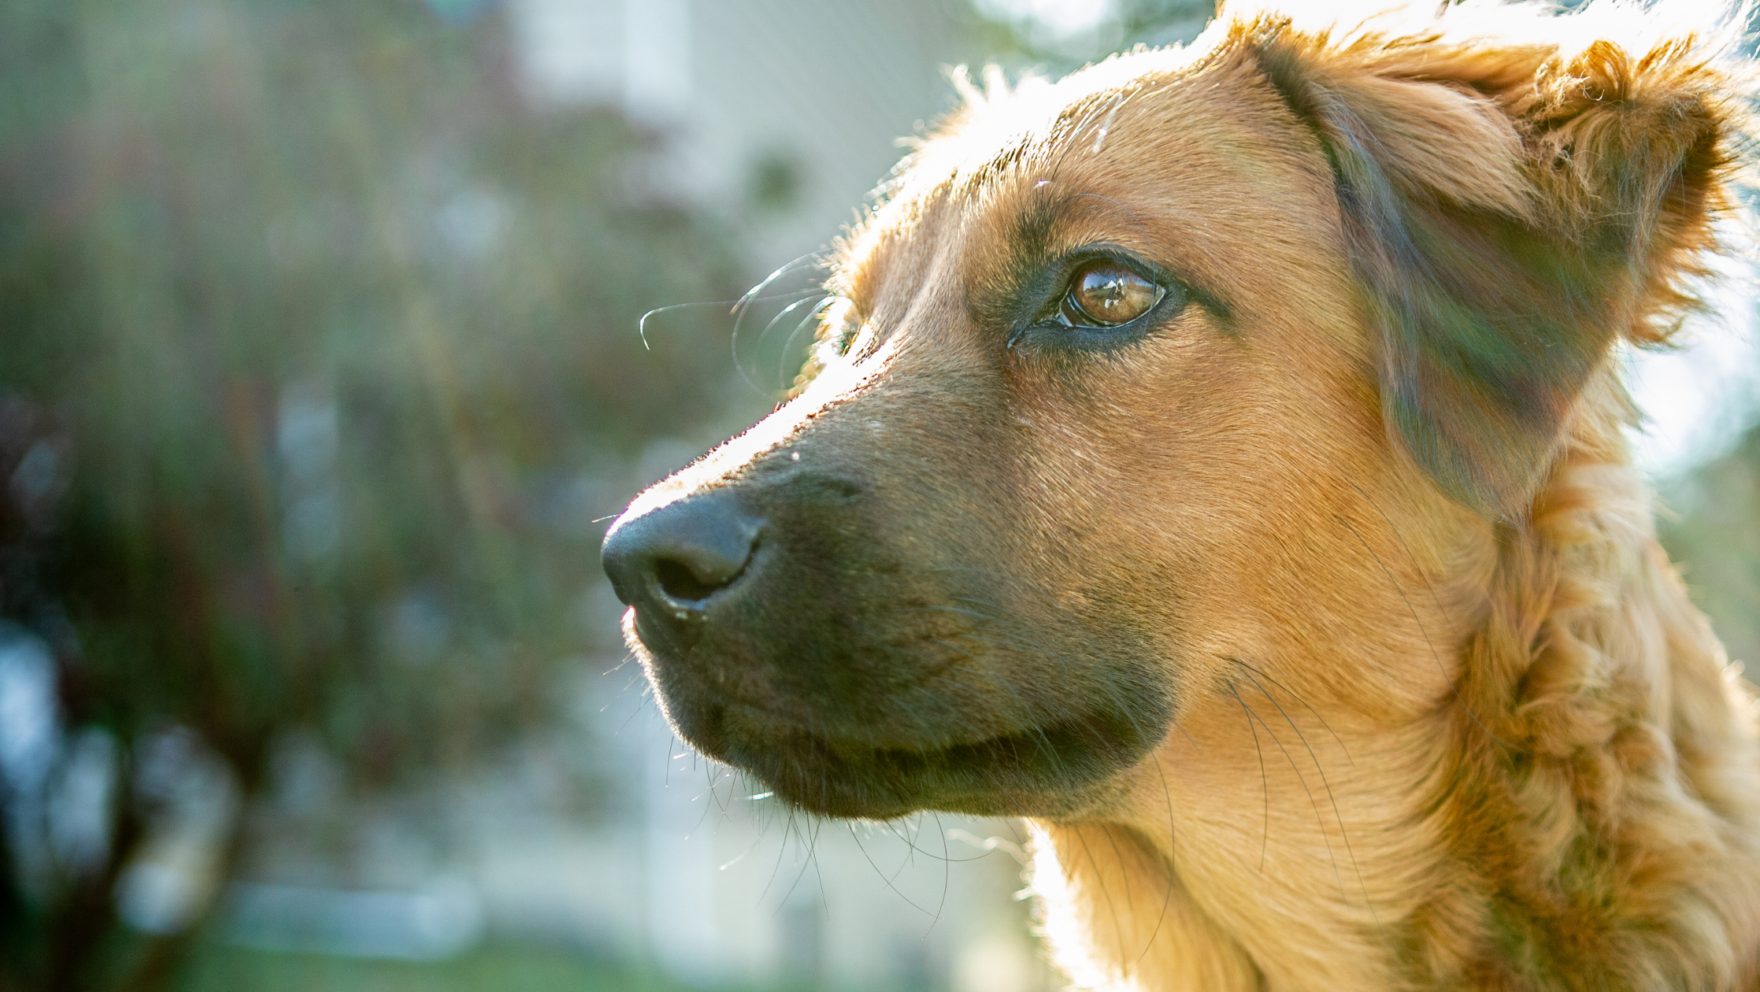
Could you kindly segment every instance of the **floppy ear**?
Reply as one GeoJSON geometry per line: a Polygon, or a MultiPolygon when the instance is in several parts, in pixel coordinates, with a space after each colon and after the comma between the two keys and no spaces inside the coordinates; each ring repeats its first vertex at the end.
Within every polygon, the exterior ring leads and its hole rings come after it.
{"type": "Polygon", "coordinates": [[[1328,40],[1262,22],[1248,38],[1261,68],[1294,112],[1318,134],[1332,163],[1345,234],[1376,341],[1383,412],[1389,433],[1447,494],[1486,516],[1523,519],[1581,388],[1617,339],[1661,342],[1690,300],[1677,285],[1712,239],[1708,216],[1723,205],[1724,146],[1734,103],[1727,78],[1690,54],[1690,43],[1663,46],[1635,60],[1610,43],[1599,41],[1568,61],[1544,45],[1491,48],[1426,40],[1328,47],[1328,40]]]}

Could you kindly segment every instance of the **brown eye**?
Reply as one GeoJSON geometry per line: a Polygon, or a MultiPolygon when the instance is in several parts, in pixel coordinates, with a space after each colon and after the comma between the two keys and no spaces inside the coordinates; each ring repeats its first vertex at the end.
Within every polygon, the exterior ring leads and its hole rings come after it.
{"type": "Polygon", "coordinates": [[[1132,270],[1112,261],[1101,261],[1088,264],[1077,272],[1063,303],[1062,316],[1074,326],[1109,327],[1126,323],[1149,311],[1162,299],[1165,290],[1132,270]]]}

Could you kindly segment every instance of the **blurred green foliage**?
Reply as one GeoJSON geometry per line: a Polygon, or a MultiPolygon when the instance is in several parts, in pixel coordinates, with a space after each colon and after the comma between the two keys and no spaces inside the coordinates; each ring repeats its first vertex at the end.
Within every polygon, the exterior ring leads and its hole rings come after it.
{"type": "MultiPolygon", "coordinates": [[[[223,758],[248,796],[262,787],[273,742],[291,727],[315,733],[361,788],[387,784],[432,767],[468,764],[553,714],[563,662],[584,650],[583,597],[598,581],[599,524],[634,490],[633,465],[652,438],[701,434],[736,402],[723,321],[713,308],[676,312],[643,343],[636,319],[652,306],[736,297],[744,280],[727,231],[682,208],[644,198],[636,183],[649,140],[611,112],[534,111],[518,90],[502,21],[488,16],[461,27],[402,0],[32,0],[0,6],[0,388],[11,417],[0,417],[0,471],[43,482],[15,501],[0,613],[33,627],[58,653],[67,723],[105,728],[118,746],[123,782],[144,733],[186,727],[223,758]]],[[[0,885],[0,988],[101,985],[110,888],[153,814],[151,799],[122,790],[108,860],[44,895],[0,885]]]]}

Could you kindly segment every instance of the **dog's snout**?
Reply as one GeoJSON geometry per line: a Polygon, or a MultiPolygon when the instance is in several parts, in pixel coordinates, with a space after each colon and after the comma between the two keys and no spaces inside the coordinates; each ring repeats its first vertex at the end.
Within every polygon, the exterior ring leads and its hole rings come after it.
{"type": "Polygon", "coordinates": [[[607,537],[602,548],[602,563],[621,602],[637,608],[638,615],[651,614],[663,624],[706,609],[710,602],[736,585],[744,575],[756,545],[762,520],[744,511],[734,493],[724,489],[696,495],[618,524],[607,537]]]}

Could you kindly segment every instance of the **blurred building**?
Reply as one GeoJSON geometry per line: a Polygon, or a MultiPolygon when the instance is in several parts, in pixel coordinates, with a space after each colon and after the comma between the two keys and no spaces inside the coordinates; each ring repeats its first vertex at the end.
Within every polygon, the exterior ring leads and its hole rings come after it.
{"type": "Polygon", "coordinates": [[[754,268],[764,271],[828,242],[903,153],[898,140],[916,135],[954,105],[947,69],[985,55],[973,35],[978,20],[966,5],[955,0],[716,0],[511,0],[507,11],[516,41],[523,84],[531,100],[558,105],[600,104],[617,107],[655,134],[655,152],[628,178],[637,193],[679,198],[746,222],[753,236],[754,268]]]}

